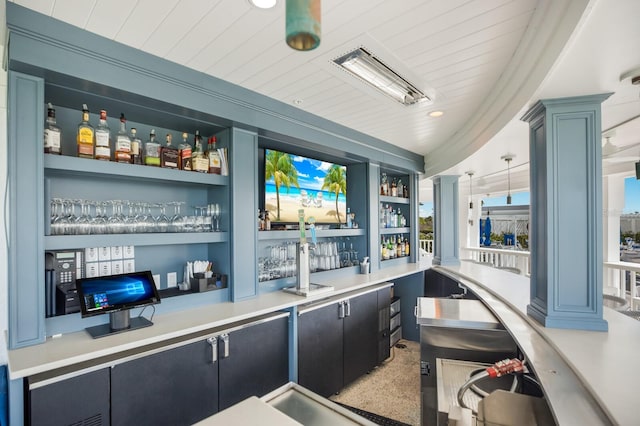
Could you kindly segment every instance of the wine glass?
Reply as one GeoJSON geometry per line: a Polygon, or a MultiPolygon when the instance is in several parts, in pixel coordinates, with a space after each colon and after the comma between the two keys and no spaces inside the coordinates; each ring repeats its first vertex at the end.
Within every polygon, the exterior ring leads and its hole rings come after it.
{"type": "Polygon", "coordinates": [[[169,231],[169,228],[171,223],[170,219],[166,215],[166,203],[160,203],[154,205],[160,209],[159,216],[155,218],[156,226],[156,231],[164,233],[169,231]]]}
{"type": "Polygon", "coordinates": [[[60,235],[64,234],[65,228],[64,214],[62,200],[59,198],[52,198],[50,202],[51,206],[51,210],[50,225],[51,223],[50,231],[51,235],[60,235]]]}
{"type": "Polygon", "coordinates": [[[170,232],[184,232],[184,218],[181,213],[181,206],[186,203],[182,202],[171,202],[170,204],[174,205],[174,213],[170,220],[171,222],[170,228],[170,232]]]}
{"type": "Polygon", "coordinates": [[[220,219],[221,209],[219,204],[217,203],[213,203],[211,211],[213,219],[213,231],[218,232],[220,231],[220,219]]]}
{"type": "Polygon", "coordinates": [[[92,233],[97,234],[104,234],[108,232],[107,225],[107,202],[101,201],[95,201],[91,203],[95,209],[95,214],[92,219],[91,223],[92,229],[92,233]]]}

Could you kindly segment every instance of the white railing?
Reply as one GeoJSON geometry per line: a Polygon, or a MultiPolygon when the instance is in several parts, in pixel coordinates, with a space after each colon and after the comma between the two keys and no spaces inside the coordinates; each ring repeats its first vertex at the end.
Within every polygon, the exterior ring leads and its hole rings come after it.
{"type": "Polygon", "coordinates": [[[604,293],[607,294],[627,299],[632,310],[640,310],[640,264],[629,262],[603,262],[603,269],[604,293]]]}
{"type": "Polygon", "coordinates": [[[433,254],[433,240],[421,239],[420,240],[420,248],[430,254],[433,254]]]}
{"type": "MultiPolygon", "coordinates": [[[[603,294],[610,295],[626,299],[629,304],[629,308],[634,311],[640,311],[640,263],[624,262],[603,262],[603,294]]],[[[520,274],[529,277],[530,273],[530,252],[526,251],[481,247],[475,248],[465,247],[460,249],[461,253],[461,259],[464,259],[520,274]]],[[[433,254],[433,240],[420,240],[421,248],[433,254]]]]}
{"type": "Polygon", "coordinates": [[[472,248],[468,247],[460,249],[462,253],[466,253],[466,257],[463,256],[462,258],[478,263],[486,264],[501,269],[503,269],[526,276],[530,276],[530,252],[512,249],[500,249],[484,247],[472,248]]]}

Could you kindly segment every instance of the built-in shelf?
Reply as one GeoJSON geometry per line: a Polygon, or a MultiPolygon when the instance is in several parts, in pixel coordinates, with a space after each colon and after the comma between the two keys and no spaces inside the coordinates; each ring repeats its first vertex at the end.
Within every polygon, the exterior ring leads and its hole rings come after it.
{"type": "Polygon", "coordinates": [[[45,236],[45,250],[53,250],[76,248],[105,247],[116,246],[143,246],[164,245],[221,243],[228,241],[228,232],[207,232],[205,233],[158,233],[136,234],[112,234],[90,235],[65,235],[45,236]]]}
{"type": "Polygon", "coordinates": [[[398,227],[396,228],[382,228],[380,229],[380,233],[381,235],[400,234],[410,233],[412,228],[408,227],[398,227]]]}
{"type": "Polygon", "coordinates": [[[82,175],[86,174],[113,177],[122,177],[128,179],[133,178],[154,181],[179,182],[192,184],[213,185],[227,185],[229,178],[225,176],[148,166],[95,160],[59,155],[44,155],[45,173],[49,175],[82,175]]]}
{"type": "MultiPolygon", "coordinates": [[[[338,237],[361,236],[366,235],[366,230],[362,228],[355,229],[328,229],[324,230],[320,229],[316,230],[316,238],[338,237]]],[[[270,240],[293,239],[299,239],[300,235],[300,230],[283,230],[281,231],[262,231],[258,232],[258,240],[270,240]]],[[[305,233],[307,240],[311,240],[311,232],[307,229],[305,233]]]]}
{"type": "Polygon", "coordinates": [[[410,256],[402,256],[402,257],[384,260],[381,260],[381,264],[385,267],[390,266],[399,265],[407,263],[410,261],[410,256]]]}
{"type": "Polygon", "coordinates": [[[388,196],[380,195],[378,200],[382,203],[386,203],[405,204],[410,204],[410,198],[388,196]]]}

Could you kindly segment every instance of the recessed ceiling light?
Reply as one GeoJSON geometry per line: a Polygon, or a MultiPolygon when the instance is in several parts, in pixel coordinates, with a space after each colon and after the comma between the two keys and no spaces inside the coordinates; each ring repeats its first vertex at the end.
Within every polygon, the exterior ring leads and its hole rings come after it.
{"type": "Polygon", "coordinates": [[[442,111],[432,111],[427,114],[431,117],[437,118],[443,116],[444,114],[444,112],[442,111]]]}
{"type": "Polygon", "coordinates": [[[303,102],[303,100],[299,99],[295,99],[291,102],[295,105],[298,106],[302,104],[303,102]]]}
{"type": "Polygon", "coordinates": [[[277,0],[249,0],[249,3],[258,8],[263,9],[269,9],[275,7],[277,0]]]}

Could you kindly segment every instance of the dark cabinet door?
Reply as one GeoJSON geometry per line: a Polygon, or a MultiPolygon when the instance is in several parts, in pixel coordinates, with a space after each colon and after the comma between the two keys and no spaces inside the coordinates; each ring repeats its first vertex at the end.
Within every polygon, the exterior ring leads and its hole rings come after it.
{"type": "MultiPolygon", "coordinates": [[[[110,424],[109,409],[109,369],[105,368],[97,371],[85,374],[40,387],[35,387],[28,392],[28,399],[27,424],[34,425],[65,425],[76,424],[97,426],[110,424]]],[[[27,378],[27,384],[31,389],[31,384],[27,378]]]]}
{"type": "Polygon", "coordinates": [[[390,315],[391,295],[391,291],[390,287],[388,287],[377,291],[378,305],[378,355],[377,364],[381,364],[385,360],[390,357],[390,315]]]}
{"type": "Polygon", "coordinates": [[[343,387],[371,370],[377,365],[378,355],[378,301],[377,292],[371,292],[366,294],[352,298],[347,301],[346,315],[344,319],[344,373],[343,387]]]}
{"type": "Polygon", "coordinates": [[[336,303],[331,305],[302,313],[298,320],[298,383],[322,396],[327,397],[339,391],[343,386],[343,322],[340,316],[340,305],[336,303]]]}
{"type": "Polygon", "coordinates": [[[204,340],[113,366],[111,370],[111,417],[113,425],[189,425],[213,414],[218,411],[218,364],[212,361],[212,346],[204,340]]]}
{"type": "Polygon", "coordinates": [[[219,364],[219,409],[222,410],[251,396],[261,396],[288,382],[288,317],[283,317],[249,326],[245,328],[231,332],[228,337],[228,344],[218,336],[219,364]]]}

